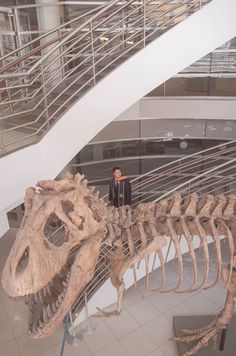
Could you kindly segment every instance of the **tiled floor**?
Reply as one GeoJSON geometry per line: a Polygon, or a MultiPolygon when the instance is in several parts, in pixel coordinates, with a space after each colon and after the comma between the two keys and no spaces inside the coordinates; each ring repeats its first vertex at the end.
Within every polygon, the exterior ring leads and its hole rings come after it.
{"type": "MultiPolygon", "coordinates": [[[[171,293],[163,294],[151,292],[148,298],[143,299],[144,281],[140,280],[136,291],[133,287],[126,291],[124,302],[124,309],[120,317],[98,318],[92,318],[92,323],[97,327],[92,334],[84,334],[83,340],[76,346],[66,345],[64,356],[147,356],[177,356],[175,343],[167,340],[172,336],[172,321],[173,315],[202,314],[217,313],[224,303],[225,293],[222,285],[206,291],[194,294],[175,294],[171,293]]],[[[59,356],[63,332],[63,326],[50,338],[41,340],[31,340],[26,333],[27,307],[23,303],[10,301],[0,288],[0,356],[59,356]]],[[[14,230],[0,240],[0,268],[2,269],[7,253],[13,240],[14,230]]],[[[177,280],[176,265],[171,262],[167,266],[166,284],[169,289],[177,280]]],[[[185,260],[186,269],[185,286],[189,288],[191,276],[191,264],[185,260]]],[[[159,271],[150,274],[151,289],[158,287],[159,271]]],[[[202,272],[203,264],[199,263],[200,272],[202,272]]],[[[215,266],[211,266],[213,273],[215,266]]]]}

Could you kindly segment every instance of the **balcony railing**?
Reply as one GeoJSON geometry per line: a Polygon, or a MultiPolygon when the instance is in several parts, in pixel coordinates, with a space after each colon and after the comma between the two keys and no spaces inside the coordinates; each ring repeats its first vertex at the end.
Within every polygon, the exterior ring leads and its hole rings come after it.
{"type": "MultiPolygon", "coordinates": [[[[1,88],[0,93],[0,154],[3,155],[38,141],[52,126],[69,107],[105,76],[128,58],[169,29],[185,19],[211,0],[190,0],[182,1],[165,0],[160,2],[152,0],[135,1],[131,0],[123,1],[113,0],[97,10],[92,16],[83,18],[82,24],[73,29],[68,29],[68,23],[48,32],[1,58],[2,67],[0,71],[1,88]]],[[[77,22],[78,18],[71,20],[77,22]]]]}

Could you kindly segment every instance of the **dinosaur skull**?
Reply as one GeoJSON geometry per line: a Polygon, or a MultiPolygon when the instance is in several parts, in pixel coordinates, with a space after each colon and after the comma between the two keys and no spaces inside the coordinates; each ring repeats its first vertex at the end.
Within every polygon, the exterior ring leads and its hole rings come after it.
{"type": "Polygon", "coordinates": [[[13,298],[26,297],[29,304],[29,315],[28,332],[33,337],[44,337],[50,335],[61,322],[75,301],[79,293],[87,284],[89,276],[87,271],[94,269],[99,255],[101,229],[101,225],[90,206],[95,205],[98,195],[91,189],[87,187],[87,182],[78,174],[74,179],[70,176],[60,181],[42,181],[38,183],[39,190],[28,188],[25,197],[25,214],[14,244],[7,259],[2,276],[2,285],[8,295],[13,298]],[[91,258],[86,254],[90,253],[94,254],[91,258]],[[51,233],[54,228],[54,234],[51,233]]]}

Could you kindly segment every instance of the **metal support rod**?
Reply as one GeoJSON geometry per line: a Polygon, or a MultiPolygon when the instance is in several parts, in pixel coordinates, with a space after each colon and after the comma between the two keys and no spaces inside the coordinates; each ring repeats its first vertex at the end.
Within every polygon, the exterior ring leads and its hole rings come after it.
{"type": "Polygon", "coordinates": [[[5,151],[4,140],[3,133],[2,135],[0,131],[0,157],[4,155],[5,151]]]}
{"type": "Polygon", "coordinates": [[[70,322],[72,330],[72,332],[74,339],[76,337],[75,332],[73,320],[72,315],[71,309],[69,312],[70,322]]]}
{"type": "Polygon", "coordinates": [[[85,322],[86,324],[85,328],[83,330],[84,333],[91,334],[95,329],[95,327],[91,325],[90,318],[89,319],[88,305],[87,294],[85,291],[84,296],[85,310],[86,318],[85,322]]]}
{"type": "MultiPolygon", "coordinates": [[[[16,40],[17,48],[21,48],[22,47],[22,43],[21,39],[20,30],[21,30],[19,18],[19,13],[17,8],[14,8],[13,11],[13,16],[16,36],[16,40]]],[[[26,88],[23,88],[22,93],[22,97],[26,96],[27,94],[26,88]]],[[[20,62],[19,65],[20,68],[24,67],[24,61],[22,62],[20,62]]],[[[23,54],[23,51],[19,51],[18,54],[19,56],[23,54]]],[[[25,84],[25,80],[23,77],[22,82],[23,86],[25,84]]]]}
{"type": "Polygon", "coordinates": [[[226,328],[222,330],[221,335],[219,349],[220,351],[224,351],[225,344],[227,331],[227,328],[226,328]]]}
{"type": "Polygon", "coordinates": [[[165,259],[165,263],[169,261],[167,261],[169,254],[170,250],[172,241],[171,242],[171,238],[169,242],[168,248],[165,259]]]}
{"type": "Polygon", "coordinates": [[[124,50],[125,46],[125,30],[126,26],[125,15],[125,9],[123,9],[122,12],[122,19],[123,19],[122,23],[122,27],[123,31],[122,32],[122,47],[124,50]]]}
{"type": "Polygon", "coordinates": [[[146,44],[146,0],[143,0],[143,45],[145,48],[146,44]]]}
{"type": "Polygon", "coordinates": [[[62,343],[60,352],[60,356],[63,356],[65,347],[66,339],[68,331],[68,328],[70,317],[69,313],[67,313],[66,319],[65,323],[64,332],[62,343]]]}
{"type": "Polygon", "coordinates": [[[92,20],[90,23],[90,33],[91,45],[92,59],[92,63],[93,79],[94,85],[96,85],[96,76],[95,65],[94,50],[94,42],[93,33],[92,20]]]}
{"type": "Polygon", "coordinates": [[[45,106],[46,118],[47,127],[49,130],[49,114],[48,109],[47,96],[47,92],[46,90],[44,76],[45,72],[44,72],[42,64],[41,65],[41,70],[42,86],[43,94],[45,106]]]}
{"type": "Polygon", "coordinates": [[[90,329],[90,322],[88,308],[87,294],[86,292],[84,297],[85,301],[85,310],[86,316],[87,330],[89,333],[90,329]]]}
{"type": "Polygon", "coordinates": [[[69,313],[70,323],[70,327],[72,330],[72,336],[69,332],[68,335],[68,337],[67,342],[72,345],[75,346],[79,344],[82,339],[82,334],[81,334],[77,336],[75,330],[73,321],[72,312],[70,309],[69,313]]]}

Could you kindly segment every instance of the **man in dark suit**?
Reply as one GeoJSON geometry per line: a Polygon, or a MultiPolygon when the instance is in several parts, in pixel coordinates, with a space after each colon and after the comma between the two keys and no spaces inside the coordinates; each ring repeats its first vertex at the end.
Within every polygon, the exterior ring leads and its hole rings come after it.
{"type": "Polygon", "coordinates": [[[109,200],[113,206],[117,207],[117,208],[123,205],[131,205],[131,186],[129,181],[127,177],[121,175],[121,171],[120,167],[114,167],[113,170],[113,177],[110,182],[109,191],[109,200]]]}

